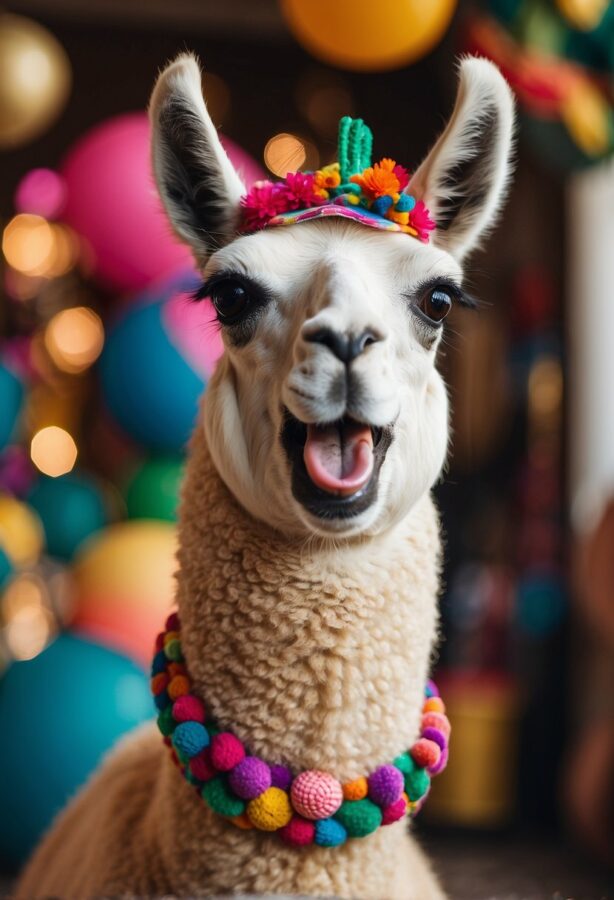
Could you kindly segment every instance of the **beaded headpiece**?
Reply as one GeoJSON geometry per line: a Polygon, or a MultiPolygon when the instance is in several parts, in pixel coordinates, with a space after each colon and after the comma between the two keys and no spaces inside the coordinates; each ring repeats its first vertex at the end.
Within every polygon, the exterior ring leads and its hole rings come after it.
{"type": "Polygon", "coordinates": [[[343,784],[330,773],[311,769],[296,774],[279,761],[269,762],[249,753],[243,743],[231,732],[221,730],[201,699],[193,691],[181,646],[181,628],[178,615],[174,612],[167,621],[166,630],[158,636],[153,660],[151,687],[158,713],[158,725],[175,763],[209,808],[223,816],[236,827],[277,833],[285,843],[295,846],[317,845],[324,847],[340,846],[349,838],[365,837],[381,827],[417,813],[428,794],[431,777],[442,771],[447,762],[450,727],[443,703],[433,682],[427,682],[422,710],[420,735],[409,751],[401,753],[391,764],[381,765],[368,775],[343,784]]]}
{"type": "Polygon", "coordinates": [[[435,226],[424,203],[411,194],[410,176],[407,170],[390,158],[384,158],[372,165],[372,132],[362,119],[353,119],[346,116],[339,123],[338,161],[315,171],[290,173],[282,180],[275,182],[266,180],[256,182],[241,200],[242,214],[241,231],[247,233],[274,226],[289,225],[329,216],[344,217],[377,229],[407,233],[426,243],[435,226]]]}

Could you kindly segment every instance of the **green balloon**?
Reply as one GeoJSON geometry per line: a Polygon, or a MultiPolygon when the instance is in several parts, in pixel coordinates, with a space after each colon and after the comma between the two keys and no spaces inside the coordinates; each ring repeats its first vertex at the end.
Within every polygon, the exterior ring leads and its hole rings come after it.
{"type": "Polygon", "coordinates": [[[124,494],[129,519],[154,519],[170,521],[176,521],[178,499],[184,464],[182,459],[170,458],[148,459],[134,472],[128,482],[124,494]]]}

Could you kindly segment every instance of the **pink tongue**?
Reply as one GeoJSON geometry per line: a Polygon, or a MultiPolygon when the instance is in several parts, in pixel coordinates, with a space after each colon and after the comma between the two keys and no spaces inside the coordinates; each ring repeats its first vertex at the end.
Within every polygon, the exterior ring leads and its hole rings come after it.
{"type": "Polygon", "coordinates": [[[331,493],[346,496],[355,493],[368,483],[372,473],[374,460],[372,435],[370,427],[356,423],[321,427],[314,425],[307,425],[307,437],[304,449],[304,460],[307,471],[312,481],[321,489],[331,493]]]}

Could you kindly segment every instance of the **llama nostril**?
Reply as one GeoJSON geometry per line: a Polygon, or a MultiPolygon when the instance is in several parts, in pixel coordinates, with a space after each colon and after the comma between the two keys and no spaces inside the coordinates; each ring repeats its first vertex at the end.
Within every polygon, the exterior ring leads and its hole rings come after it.
{"type": "Polygon", "coordinates": [[[367,329],[360,334],[356,335],[338,332],[328,328],[322,328],[306,337],[307,342],[320,343],[328,347],[338,359],[347,364],[362,354],[368,346],[381,340],[381,336],[371,329],[367,329]]]}

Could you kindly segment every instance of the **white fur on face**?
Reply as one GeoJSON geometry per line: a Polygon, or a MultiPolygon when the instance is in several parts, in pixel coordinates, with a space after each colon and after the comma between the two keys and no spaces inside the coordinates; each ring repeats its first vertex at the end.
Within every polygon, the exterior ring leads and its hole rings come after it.
{"type": "Polygon", "coordinates": [[[272,296],[246,345],[237,347],[226,338],[226,353],[208,387],[203,413],[208,443],[219,474],[242,504],[255,516],[286,532],[345,535],[382,532],[403,518],[436,479],[445,459],[448,435],[448,407],[446,391],[434,362],[441,331],[433,333],[412,310],[409,298],[420,284],[438,278],[460,282],[460,267],[447,253],[423,244],[408,236],[377,232],[358,225],[327,221],[270,229],[237,240],[212,257],[204,276],[224,271],[243,273],[264,286],[272,296]],[[347,414],[377,427],[394,423],[393,440],[381,469],[377,498],[368,510],[350,519],[326,523],[309,514],[292,496],[289,462],[280,441],[285,407],[303,423],[328,423],[347,414]],[[326,346],[306,340],[312,331],[327,324],[342,332],[370,329],[380,338],[353,362],[354,398],[349,402],[338,386],[345,377],[345,367],[326,346]]]}

